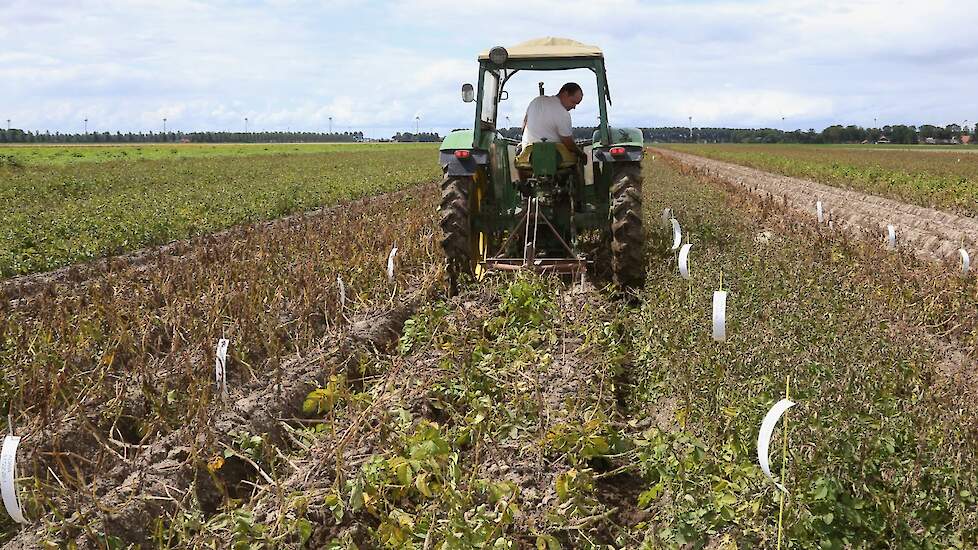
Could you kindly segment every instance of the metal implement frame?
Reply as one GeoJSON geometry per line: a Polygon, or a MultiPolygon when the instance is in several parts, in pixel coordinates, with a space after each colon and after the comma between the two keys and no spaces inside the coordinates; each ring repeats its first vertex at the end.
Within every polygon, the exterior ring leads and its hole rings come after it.
{"type": "Polygon", "coordinates": [[[541,273],[570,274],[576,276],[587,271],[588,259],[577,254],[563,238],[547,217],[540,211],[538,198],[527,197],[524,214],[510,232],[508,238],[504,241],[495,255],[482,262],[484,269],[495,269],[507,271],[526,269],[541,273]],[[567,253],[567,258],[536,258],[536,244],[541,221],[557,239],[567,253]],[[503,256],[516,235],[523,233],[523,258],[503,256]],[[532,225],[530,221],[532,215],[532,225]]]}

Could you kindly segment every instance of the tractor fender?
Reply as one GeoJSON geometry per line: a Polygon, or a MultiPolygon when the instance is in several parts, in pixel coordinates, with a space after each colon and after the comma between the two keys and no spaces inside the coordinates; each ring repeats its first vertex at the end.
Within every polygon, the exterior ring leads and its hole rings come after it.
{"type": "Polygon", "coordinates": [[[467,150],[471,154],[466,158],[458,158],[455,154],[455,150],[440,151],[440,163],[445,174],[452,176],[473,176],[480,165],[487,165],[489,162],[489,152],[484,150],[474,149],[458,149],[461,150],[467,150]]]}
{"type": "Polygon", "coordinates": [[[485,148],[488,144],[483,144],[481,149],[474,144],[474,134],[472,130],[467,129],[453,130],[445,137],[440,146],[440,163],[445,173],[450,176],[473,176],[480,165],[487,165],[489,161],[489,151],[485,148]],[[471,154],[466,158],[457,158],[454,153],[459,150],[466,150],[471,154]]]}
{"type": "MultiPolygon", "coordinates": [[[[642,131],[638,128],[624,127],[609,127],[610,146],[638,146],[640,147],[644,145],[644,140],[642,131]]],[[[600,143],[600,135],[599,131],[595,131],[592,136],[593,141],[596,145],[600,143]]]]}
{"type": "Polygon", "coordinates": [[[631,145],[613,145],[612,147],[621,147],[625,149],[625,155],[612,155],[610,151],[611,147],[606,148],[594,148],[593,155],[595,161],[600,163],[609,162],[638,162],[642,160],[644,155],[644,147],[631,145]]]}
{"type": "Polygon", "coordinates": [[[595,145],[593,150],[594,160],[598,162],[633,162],[642,160],[644,153],[644,144],[642,131],[637,128],[623,128],[609,127],[609,135],[612,143],[608,146],[599,145],[599,132],[595,131],[593,139],[595,145]],[[609,152],[612,147],[620,147],[625,149],[625,154],[614,156],[609,152]]]}

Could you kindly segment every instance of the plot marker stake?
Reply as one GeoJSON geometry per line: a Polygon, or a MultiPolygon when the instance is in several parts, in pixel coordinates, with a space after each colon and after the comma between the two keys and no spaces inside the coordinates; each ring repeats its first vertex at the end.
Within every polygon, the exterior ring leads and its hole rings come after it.
{"type": "Polygon", "coordinates": [[[17,471],[16,456],[21,437],[14,435],[13,427],[12,414],[8,414],[8,435],[3,438],[2,447],[0,451],[0,492],[2,496],[3,505],[9,517],[17,523],[22,525],[28,523],[23,514],[16,487],[17,471]]]}
{"type": "MultiPolygon", "coordinates": [[[[788,418],[785,414],[783,424],[782,466],[781,471],[781,476],[783,481],[787,481],[785,476],[786,470],[788,431],[788,418]]],[[[784,509],[785,491],[781,491],[779,501],[778,537],[777,548],[780,550],[783,536],[783,515],[784,509]]],[[[790,391],[790,375],[786,377],[785,400],[790,400],[789,389],[790,391]]]]}
{"type": "Polygon", "coordinates": [[[721,343],[726,341],[726,306],[727,292],[722,290],[723,274],[721,269],[720,276],[719,289],[713,293],[712,306],[712,341],[721,343]]]}

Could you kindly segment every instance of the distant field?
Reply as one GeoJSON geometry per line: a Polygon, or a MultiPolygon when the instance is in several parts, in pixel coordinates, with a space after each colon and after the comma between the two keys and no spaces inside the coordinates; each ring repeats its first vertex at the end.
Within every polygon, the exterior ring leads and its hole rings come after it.
{"type": "Polygon", "coordinates": [[[405,188],[439,177],[435,144],[311,144],[281,145],[249,144],[245,145],[177,145],[0,147],[0,277],[40,272],[179,239],[208,233],[242,223],[264,220],[364,196],[405,188]]]}
{"type": "Polygon", "coordinates": [[[972,154],[977,148],[933,148],[925,146],[861,146],[714,144],[671,144],[664,147],[791,176],[799,177],[888,197],[919,205],[949,210],[970,216],[978,216],[978,155],[972,154]]]}
{"type": "Polygon", "coordinates": [[[268,144],[264,143],[244,144],[110,144],[90,145],[14,145],[0,146],[0,166],[11,163],[28,165],[72,164],[82,162],[100,162],[118,160],[170,160],[209,157],[244,157],[258,155],[276,154],[287,155],[338,152],[361,152],[367,150],[383,150],[393,148],[401,150],[419,149],[430,150],[432,144],[418,143],[334,143],[312,144],[268,144]]]}

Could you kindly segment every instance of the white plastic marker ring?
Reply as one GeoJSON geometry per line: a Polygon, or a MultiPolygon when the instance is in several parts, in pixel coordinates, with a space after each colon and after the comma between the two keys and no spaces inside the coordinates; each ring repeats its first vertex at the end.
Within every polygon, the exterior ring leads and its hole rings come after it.
{"type": "Polygon", "coordinates": [[[669,221],[672,217],[672,212],[670,208],[664,208],[662,212],[662,225],[666,227],[669,223],[669,221]]]}
{"type": "Polygon", "coordinates": [[[713,331],[713,340],[717,342],[724,342],[726,339],[726,305],[727,291],[715,291],[713,295],[712,311],[713,331]]]}
{"type": "Polygon", "coordinates": [[[968,274],[970,270],[970,257],[967,251],[963,248],[959,249],[959,254],[961,258],[962,264],[962,274],[968,274]]]}
{"type": "Polygon", "coordinates": [[[395,256],[398,250],[396,244],[392,249],[389,255],[388,259],[387,270],[388,278],[391,282],[394,280],[395,256]]]}
{"type": "Polygon", "coordinates": [[[339,292],[339,296],[341,309],[345,309],[346,293],[345,286],[340,276],[337,276],[337,283],[339,292]]]}
{"type": "Polygon", "coordinates": [[[692,243],[687,243],[682,246],[679,253],[678,263],[681,276],[686,280],[690,279],[688,258],[692,243]]]}
{"type": "Polygon", "coordinates": [[[4,506],[11,519],[21,524],[27,523],[22,513],[16,489],[16,455],[21,437],[9,435],[4,438],[2,449],[0,453],[0,489],[4,506]]]}
{"type": "Polygon", "coordinates": [[[889,250],[894,250],[896,247],[896,241],[895,228],[892,224],[888,224],[887,229],[888,237],[887,246],[889,250]]]}
{"type": "Polygon", "coordinates": [[[816,202],[816,207],[817,219],[819,223],[824,223],[823,206],[821,201],[816,202]]]}
{"type": "Polygon", "coordinates": [[[673,244],[671,250],[675,251],[679,249],[681,245],[682,238],[682,234],[681,227],[679,223],[674,217],[670,219],[672,225],[673,233],[673,244]]]}
{"type": "Polygon", "coordinates": [[[795,405],[795,403],[787,399],[782,399],[773,406],[765,416],[762,423],[758,437],[757,447],[758,453],[758,460],[762,470],[769,479],[782,491],[786,493],[788,492],[786,488],[775,480],[770,470],[769,459],[769,448],[772,435],[778,421],[787,409],[795,405]]]}
{"type": "Polygon", "coordinates": [[[219,390],[221,390],[225,393],[228,393],[226,375],[226,367],[227,353],[229,344],[229,340],[223,338],[219,340],[216,351],[216,363],[215,372],[216,380],[219,390]]]}

